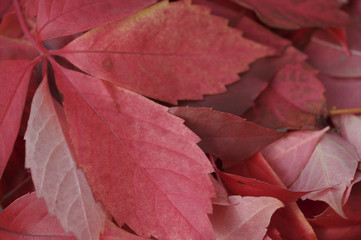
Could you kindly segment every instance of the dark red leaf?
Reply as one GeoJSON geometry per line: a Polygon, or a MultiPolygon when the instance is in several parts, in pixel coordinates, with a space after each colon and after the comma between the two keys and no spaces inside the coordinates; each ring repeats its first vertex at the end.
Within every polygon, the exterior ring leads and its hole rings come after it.
{"type": "Polygon", "coordinates": [[[258,126],[241,118],[231,114],[215,111],[208,108],[175,107],[168,110],[172,113],[184,119],[186,125],[202,139],[199,145],[205,152],[210,153],[222,159],[223,161],[223,167],[228,167],[239,163],[256,153],[269,144],[284,136],[284,133],[279,132],[258,126]]]}
{"type": "Polygon", "coordinates": [[[254,10],[260,19],[265,23],[273,27],[288,29],[296,29],[302,27],[314,27],[337,26],[343,26],[351,22],[346,13],[339,9],[340,4],[334,0],[306,0],[302,1],[286,0],[265,0],[261,1],[255,0],[231,0],[241,5],[254,10]]]}
{"type": "Polygon", "coordinates": [[[244,117],[256,123],[266,127],[273,128],[300,129],[312,129],[320,127],[319,120],[323,114],[325,103],[325,99],[323,95],[324,89],[323,85],[316,77],[317,71],[305,63],[299,63],[297,64],[288,64],[279,70],[268,87],[259,97],[255,102],[255,106],[245,113],[244,117]]]}

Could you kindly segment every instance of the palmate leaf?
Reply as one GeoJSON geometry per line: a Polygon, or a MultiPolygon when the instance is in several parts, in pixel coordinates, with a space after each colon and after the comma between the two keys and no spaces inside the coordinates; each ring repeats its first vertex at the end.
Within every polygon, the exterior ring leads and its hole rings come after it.
{"type": "Polygon", "coordinates": [[[174,104],[181,99],[202,99],[203,94],[213,94],[226,91],[225,85],[237,81],[239,78],[237,74],[248,69],[248,65],[257,59],[275,53],[272,49],[243,38],[240,31],[228,27],[225,19],[210,15],[208,8],[195,5],[191,5],[189,1],[170,3],[163,1],[126,18],[92,30],[86,33],[55,53],[65,57],[82,70],[98,78],[106,80],[149,97],[174,104]]]}
{"type": "Polygon", "coordinates": [[[103,230],[105,219],[105,214],[102,208],[95,201],[88,183],[82,171],[77,169],[71,148],[71,141],[67,135],[67,127],[65,117],[62,109],[58,103],[52,99],[46,78],[45,77],[37,90],[33,99],[28,126],[25,136],[26,142],[26,167],[31,169],[33,181],[35,186],[37,197],[44,197],[47,204],[49,213],[56,216],[59,220],[66,232],[72,231],[78,239],[87,240],[94,240],[99,239],[100,232],[103,230]]]}
{"type": "Polygon", "coordinates": [[[102,202],[105,207],[121,226],[124,222],[140,235],[147,236],[151,235],[161,239],[213,239],[213,233],[207,214],[212,212],[211,199],[214,195],[214,191],[208,175],[213,169],[205,155],[195,144],[200,139],[182,124],[182,120],[168,113],[167,108],[159,105],[137,94],[84,74],[62,68],[54,62],[55,78],[64,100],[63,102],[78,165],[83,169],[96,199],[102,202]]]}

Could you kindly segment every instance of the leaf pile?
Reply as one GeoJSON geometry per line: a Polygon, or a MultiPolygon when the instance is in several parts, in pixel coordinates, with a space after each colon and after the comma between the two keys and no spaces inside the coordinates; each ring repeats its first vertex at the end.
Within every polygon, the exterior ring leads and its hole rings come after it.
{"type": "Polygon", "coordinates": [[[361,234],[361,115],[361,74],[360,69],[361,1],[311,0],[300,1],[290,0],[182,0],[176,1],[132,0],[2,0],[0,7],[0,239],[79,239],[83,240],[200,239],[204,240],[271,239],[358,239],[361,234]]]}

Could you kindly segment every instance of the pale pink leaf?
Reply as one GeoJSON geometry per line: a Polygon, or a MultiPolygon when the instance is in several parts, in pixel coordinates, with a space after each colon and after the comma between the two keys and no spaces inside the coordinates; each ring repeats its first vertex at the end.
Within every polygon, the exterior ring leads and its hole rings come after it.
{"type": "Polygon", "coordinates": [[[33,99],[28,126],[25,136],[26,142],[26,167],[31,169],[32,177],[38,197],[43,197],[47,204],[49,213],[56,216],[59,220],[66,232],[72,231],[78,239],[89,240],[95,240],[99,238],[100,233],[103,229],[105,218],[105,214],[99,204],[95,202],[92,192],[86,179],[83,172],[77,168],[71,148],[71,143],[67,134],[67,125],[63,111],[60,106],[51,96],[46,77],[37,90],[33,99]]]}
{"type": "Polygon", "coordinates": [[[298,178],[296,180],[291,186],[290,188],[295,191],[315,191],[302,197],[303,199],[308,198],[314,200],[321,200],[327,202],[340,216],[345,216],[342,206],[343,195],[353,179],[356,171],[359,159],[354,147],[340,136],[335,134],[325,133],[316,147],[310,159],[298,178]]]}
{"type": "Polygon", "coordinates": [[[351,115],[336,115],[332,117],[332,119],[334,123],[340,130],[342,137],[344,138],[352,144],[355,148],[361,161],[361,116],[351,115]]]}
{"type": "Polygon", "coordinates": [[[279,208],[283,207],[282,202],[274,198],[268,197],[252,197],[230,196],[229,200],[232,205],[226,206],[215,205],[213,214],[210,217],[217,240],[255,240],[262,239],[265,235],[267,231],[267,227],[274,212],[279,208]]]}
{"type": "Polygon", "coordinates": [[[328,126],[322,130],[318,131],[297,131],[289,133],[286,137],[282,138],[271,144],[262,150],[262,154],[272,168],[277,174],[281,179],[283,183],[287,186],[291,185],[306,165],[316,146],[318,142],[321,137],[329,128],[328,126]]]}

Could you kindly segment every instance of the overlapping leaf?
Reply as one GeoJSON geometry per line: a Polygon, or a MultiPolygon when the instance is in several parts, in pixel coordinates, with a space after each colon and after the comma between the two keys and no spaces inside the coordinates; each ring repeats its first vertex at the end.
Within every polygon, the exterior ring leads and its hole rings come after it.
{"type": "Polygon", "coordinates": [[[304,54],[291,47],[285,49],[289,42],[272,33],[267,29],[246,17],[242,17],[236,26],[239,29],[243,32],[243,36],[252,40],[263,44],[276,50],[277,56],[262,58],[251,64],[250,70],[240,75],[240,80],[228,86],[227,87],[227,92],[214,95],[206,95],[202,101],[185,101],[180,104],[196,107],[210,107],[218,111],[222,111],[238,115],[242,115],[247,109],[253,105],[253,102],[266,87],[280,68],[287,63],[295,63],[303,61],[306,57],[304,54]]]}
{"type": "Polygon", "coordinates": [[[352,144],[355,148],[361,161],[361,118],[360,116],[352,115],[341,115],[339,116],[334,116],[332,119],[335,124],[340,130],[342,137],[344,138],[352,144]]]}
{"type": "Polygon", "coordinates": [[[255,105],[243,115],[248,119],[265,127],[276,128],[311,129],[319,127],[319,118],[322,116],[325,104],[325,99],[323,95],[324,89],[321,82],[317,79],[316,75],[317,71],[305,63],[299,63],[295,64],[288,64],[281,68],[268,87],[259,97],[255,102],[255,105]]]}
{"type": "Polygon", "coordinates": [[[349,51],[345,50],[344,46],[328,34],[323,31],[319,31],[315,32],[307,46],[305,47],[304,51],[309,57],[309,62],[323,73],[330,76],[346,78],[353,78],[361,77],[360,62],[361,60],[360,55],[361,46],[359,40],[361,36],[361,22],[359,17],[361,12],[361,5],[359,1],[351,1],[347,7],[347,11],[350,15],[353,21],[352,24],[346,25],[346,43],[349,51]]]}
{"type": "MultiPolygon", "coordinates": [[[[295,202],[285,203],[285,207],[276,211],[271,220],[271,225],[275,227],[282,236],[287,239],[316,239],[314,231],[295,202]]],[[[282,200],[293,198],[300,193],[280,191],[280,189],[286,190],[286,187],[277,175],[268,164],[260,153],[256,154],[237,166],[227,169],[231,173],[263,181],[272,185],[275,190],[278,186],[278,191],[271,195],[282,200]]]]}
{"type": "Polygon", "coordinates": [[[223,166],[228,167],[236,164],[256,153],[269,144],[282,137],[284,133],[279,132],[261,127],[254,124],[234,115],[226,113],[215,111],[208,108],[197,108],[175,107],[170,109],[170,112],[182,118],[187,122],[184,123],[202,139],[199,144],[204,151],[208,153],[211,153],[223,160],[223,166]]]}
{"type": "Polygon", "coordinates": [[[326,90],[325,95],[327,102],[327,107],[329,110],[338,109],[346,109],[359,108],[361,105],[361,95],[359,94],[361,90],[361,78],[336,78],[327,76],[323,74],[319,74],[319,78],[322,82],[326,90]]]}
{"type": "MultiPolygon", "coordinates": [[[[44,239],[61,240],[73,240],[78,239],[68,233],[65,233],[60,224],[58,219],[49,215],[45,201],[37,198],[35,193],[27,194],[13,202],[10,206],[0,213],[0,239],[13,240],[21,239],[26,240],[44,239]]],[[[121,240],[139,240],[146,239],[129,233],[124,230],[117,227],[111,222],[108,220],[106,223],[104,233],[100,236],[99,240],[112,240],[116,239],[121,240]]]]}
{"type": "Polygon", "coordinates": [[[261,1],[255,0],[231,0],[241,5],[254,10],[260,19],[265,23],[273,27],[288,29],[295,29],[303,27],[314,27],[337,26],[343,26],[349,22],[347,14],[339,9],[340,4],[333,0],[307,0],[303,1],[285,0],[265,0],[261,1]]]}
{"type": "Polygon", "coordinates": [[[0,178],[4,170],[7,162],[11,154],[19,129],[27,92],[30,75],[31,63],[26,60],[9,60],[5,61],[0,61],[0,69],[1,75],[0,82],[2,87],[0,89],[0,178]],[[21,72],[17,69],[22,67],[21,72]]]}
{"type": "Polygon", "coordinates": [[[77,169],[71,148],[71,141],[67,135],[67,127],[65,117],[59,104],[52,99],[48,86],[46,77],[39,87],[33,99],[32,107],[27,130],[25,137],[26,141],[26,167],[31,168],[32,176],[38,198],[43,196],[47,204],[49,213],[56,216],[62,225],[65,231],[72,231],[78,239],[91,240],[99,239],[100,232],[103,230],[105,219],[105,214],[100,206],[95,201],[88,183],[82,171],[77,169]]]}
{"type": "MultiPolygon", "coordinates": [[[[347,77],[352,78],[361,76],[360,63],[361,59],[360,46],[350,45],[350,51],[351,55],[348,54],[338,41],[325,32],[317,31],[312,37],[309,43],[306,47],[304,51],[309,57],[309,62],[323,73],[330,76],[339,77],[347,77]]],[[[354,38],[359,39],[359,36],[347,35],[349,39],[350,37],[354,38]]],[[[353,31],[358,32],[359,29],[353,31]]]]}
{"type": "Polygon", "coordinates": [[[302,197],[317,200],[321,200],[327,202],[336,212],[342,216],[345,216],[342,207],[343,196],[347,187],[350,185],[351,181],[354,177],[357,167],[359,159],[357,154],[353,146],[338,135],[326,133],[324,134],[314,151],[310,159],[298,178],[291,186],[291,189],[297,191],[308,191],[318,190],[302,197]]]}
{"type": "Polygon", "coordinates": [[[38,0],[38,10],[31,9],[31,15],[33,15],[37,12],[37,35],[39,40],[46,40],[60,36],[64,36],[80,32],[115,21],[132,14],[155,2],[155,0],[120,1],[116,0],[96,0],[92,1],[86,0],[58,0],[56,1],[38,0]]]}
{"type": "Polygon", "coordinates": [[[225,240],[262,239],[265,234],[266,234],[270,219],[274,212],[279,208],[283,207],[283,203],[274,198],[268,197],[250,197],[230,196],[229,198],[231,205],[227,206],[214,206],[214,212],[209,219],[211,219],[217,240],[225,240]]]}
{"type": "Polygon", "coordinates": [[[56,218],[49,215],[45,203],[43,199],[37,199],[35,192],[23,196],[15,201],[7,208],[0,213],[0,239],[14,240],[17,239],[25,239],[25,240],[51,238],[55,240],[76,240],[70,233],[65,233],[61,226],[56,218]]]}
{"type": "Polygon", "coordinates": [[[100,201],[121,226],[124,222],[140,235],[147,236],[151,235],[161,239],[213,239],[213,234],[207,214],[212,212],[211,199],[214,195],[214,191],[207,173],[212,172],[212,167],[204,154],[196,145],[198,138],[182,124],[182,120],[168,113],[166,108],[154,103],[139,95],[121,88],[115,87],[108,83],[74,71],[63,69],[55,64],[55,76],[60,90],[64,99],[64,107],[69,124],[70,134],[75,151],[78,165],[83,169],[92,189],[96,199],[100,201]]]}
{"type": "Polygon", "coordinates": [[[0,36],[0,60],[9,60],[24,59],[28,59],[30,60],[35,58],[38,54],[36,50],[31,46],[29,42],[25,40],[15,39],[3,36],[0,36]]]}
{"type": "Polygon", "coordinates": [[[106,80],[149,97],[174,104],[180,99],[202,99],[203,94],[212,94],[226,91],[224,85],[229,84],[238,80],[238,73],[247,70],[249,64],[259,58],[272,54],[273,50],[251,41],[244,39],[238,30],[227,27],[227,20],[209,14],[209,9],[201,6],[191,5],[189,1],[170,3],[164,1],[124,19],[90,31],[78,38],[56,53],[66,58],[82,70],[98,78],[106,80]]]}
{"type": "Polygon", "coordinates": [[[319,131],[298,131],[290,133],[285,137],[273,143],[261,151],[263,155],[272,168],[277,174],[285,185],[288,186],[294,182],[307,163],[315,148],[321,136],[330,128],[328,127],[324,129],[319,131]]]}

